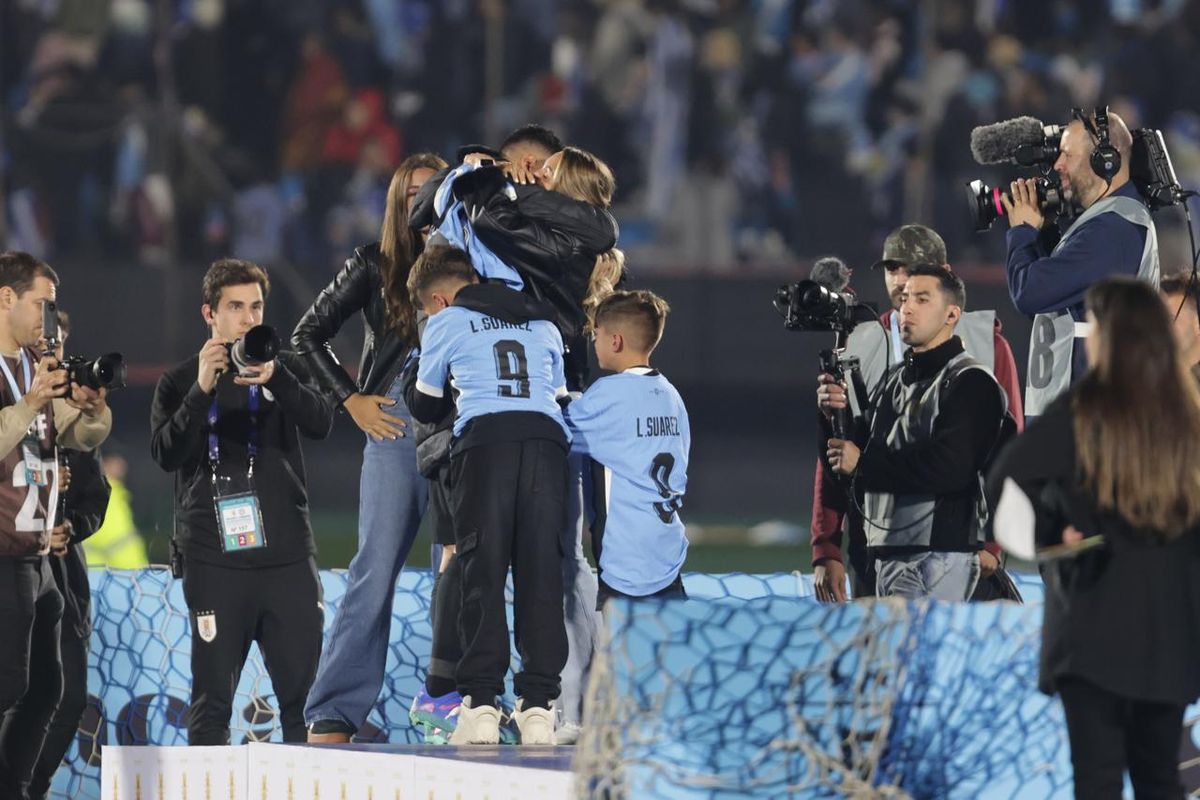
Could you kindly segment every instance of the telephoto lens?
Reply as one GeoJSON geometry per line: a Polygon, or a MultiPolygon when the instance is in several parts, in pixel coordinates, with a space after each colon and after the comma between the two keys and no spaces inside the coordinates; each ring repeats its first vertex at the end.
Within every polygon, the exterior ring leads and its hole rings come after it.
{"type": "Polygon", "coordinates": [[[245,335],[230,346],[230,360],[239,374],[245,373],[249,369],[271,361],[276,357],[279,351],[280,341],[274,329],[270,326],[263,324],[250,329],[245,335]]]}
{"type": "Polygon", "coordinates": [[[111,391],[126,387],[126,366],[121,353],[110,353],[89,361],[81,357],[74,357],[64,360],[63,366],[67,371],[69,379],[72,384],[83,386],[96,390],[105,389],[111,391]]]}

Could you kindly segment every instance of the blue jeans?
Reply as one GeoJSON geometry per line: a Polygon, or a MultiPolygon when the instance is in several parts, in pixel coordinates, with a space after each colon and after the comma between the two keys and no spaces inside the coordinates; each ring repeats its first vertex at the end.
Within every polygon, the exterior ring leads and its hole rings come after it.
{"type": "Polygon", "coordinates": [[[884,558],[876,560],[877,584],[878,597],[898,597],[908,599],[934,598],[946,602],[962,602],[970,598],[980,577],[980,564],[978,554],[973,552],[928,552],[884,558]]]}
{"type": "Polygon", "coordinates": [[[348,583],[321,655],[317,675],[309,694],[304,714],[308,726],[319,720],[338,720],[360,730],[381,691],[389,645],[395,583],[412,547],[426,507],[428,484],[416,469],[415,443],[412,434],[412,418],[401,396],[398,378],[386,395],[398,402],[387,411],[410,424],[403,439],[376,441],[367,436],[360,481],[358,550],[349,567],[348,583]]]}
{"type": "Polygon", "coordinates": [[[591,663],[599,638],[601,619],[597,609],[598,581],[583,552],[582,535],[585,522],[585,509],[591,500],[590,477],[584,475],[586,461],[582,455],[570,454],[569,459],[569,478],[566,500],[567,519],[562,535],[564,608],[568,645],[568,659],[561,675],[561,691],[559,703],[565,723],[580,724],[583,696],[591,663]]]}

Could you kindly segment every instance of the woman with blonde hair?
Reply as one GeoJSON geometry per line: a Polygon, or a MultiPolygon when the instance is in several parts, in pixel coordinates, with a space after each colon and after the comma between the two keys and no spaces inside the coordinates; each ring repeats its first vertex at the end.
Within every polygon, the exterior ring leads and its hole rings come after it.
{"type": "Polygon", "coordinates": [[[1183,797],[1178,761],[1185,707],[1200,696],[1200,461],[1195,457],[1200,439],[1200,390],[1177,348],[1166,309],[1152,285],[1129,278],[1115,278],[1095,284],[1085,295],[1090,331],[1087,341],[1089,372],[1003,452],[988,482],[989,497],[999,503],[994,524],[998,532],[1014,525],[1011,506],[1033,507],[1037,545],[1054,548],[1055,559],[1042,562],[1046,586],[1039,689],[1060,695],[1066,715],[1077,798],[1120,798],[1127,769],[1137,797],[1183,797]]]}
{"type": "Polygon", "coordinates": [[[346,742],[363,725],[381,690],[388,645],[394,586],[420,526],[427,500],[427,482],[417,471],[416,448],[409,430],[413,423],[403,399],[399,375],[418,341],[416,315],[406,288],[409,270],[424,246],[421,233],[409,227],[411,204],[418,189],[447,164],[436,155],[424,153],[410,156],[395,170],[387,195],[385,215],[379,242],[358,248],[300,319],[292,338],[296,351],[305,357],[323,389],[343,407],[366,436],[360,481],[358,550],[349,567],[348,585],[324,648],[304,714],[311,742],[346,742]],[[348,319],[361,312],[367,330],[356,383],[334,357],[329,343],[348,319]]]}

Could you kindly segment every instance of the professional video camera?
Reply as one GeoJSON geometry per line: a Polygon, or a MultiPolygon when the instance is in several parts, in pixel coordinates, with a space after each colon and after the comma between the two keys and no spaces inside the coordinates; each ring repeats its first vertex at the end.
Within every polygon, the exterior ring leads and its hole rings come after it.
{"type": "MultiPolygon", "coordinates": [[[[126,367],[121,353],[109,353],[93,359],[76,356],[64,358],[55,369],[66,370],[68,379],[68,393],[70,385],[84,386],[96,390],[105,389],[109,391],[126,388],[126,367]]],[[[43,335],[45,355],[53,356],[61,343],[56,303],[46,300],[43,304],[43,335]]]]}
{"type": "MultiPolygon", "coordinates": [[[[1044,124],[1035,118],[1025,116],[972,129],[970,146],[975,161],[982,165],[1003,165],[1038,168],[1042,174],[1037,179],[1037,193],[1044,215],[1070,219],[1079,213],[1079,209],[1065,197],[1053,166],[1059,155],[1061,138],[1065,126],[1044,124]]],[[[1132,132],[1133,141],[1130,164],[1130,178],[1152,211],[1182,203],[1190,194],[1180,187],[1160,130],[1142,128],[1132,132]]],[[[990,187],[980,179],[967,183],[967,201],[975,231],[986,231],[1005,212],[1001,202],[1002,190],[990,187]]],[[[1091,125],[1080,109],[1074,109],[1071,115],[1091,125]]],[[[1106,123],[1102,125],[1102,145],[1109,148],[1106,123]]],[[[1107,110],[1100,106],[1096,112],[1097,120],[1107,116],[1107,110]]]]}
{"type": "Polygon", "coordinates": [[[279,352],[280,340],[274,329],[270,326],[262,324],[252,328],[241,338],[230,344],[226,345],[231,363],[239,375],[253,374],[255,368],[273,360],[279,352]]]}
{"type": "MultiPolygon", "coordinates": [[[[1063,126],[1045,124],[1034,118],[1026,116],[972,129],[970,145],[973,157],[981,165],[1005,165],[1037,168],[1042,174],[1036,178],[1036,192],[1044,214],[1048,216],[1073,216],[1075,212],[1069,203],[1064,202],[1064,195],[1058,176],[1052,168],[1059,155],[1063,126]]],[[[974,229],[979,232],[986,231],[1005,211],[1001,198],[1009,195],[1000,188],[993,188],[980,179],[967,183],[967,203],[974,229]]]]}

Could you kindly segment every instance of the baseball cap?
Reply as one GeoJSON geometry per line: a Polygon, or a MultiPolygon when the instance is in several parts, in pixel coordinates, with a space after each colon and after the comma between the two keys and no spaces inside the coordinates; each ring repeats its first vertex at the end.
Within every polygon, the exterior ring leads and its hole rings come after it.
{"type": "Polygon", "coordinates": [[[943,265],[947,263],[947,253],[945,244],[941,236],[931,228],[918,224],[905,224],[893,230],[885,240],[881,259],[873,264],[871,268],[928,264],[943,265]]]}

